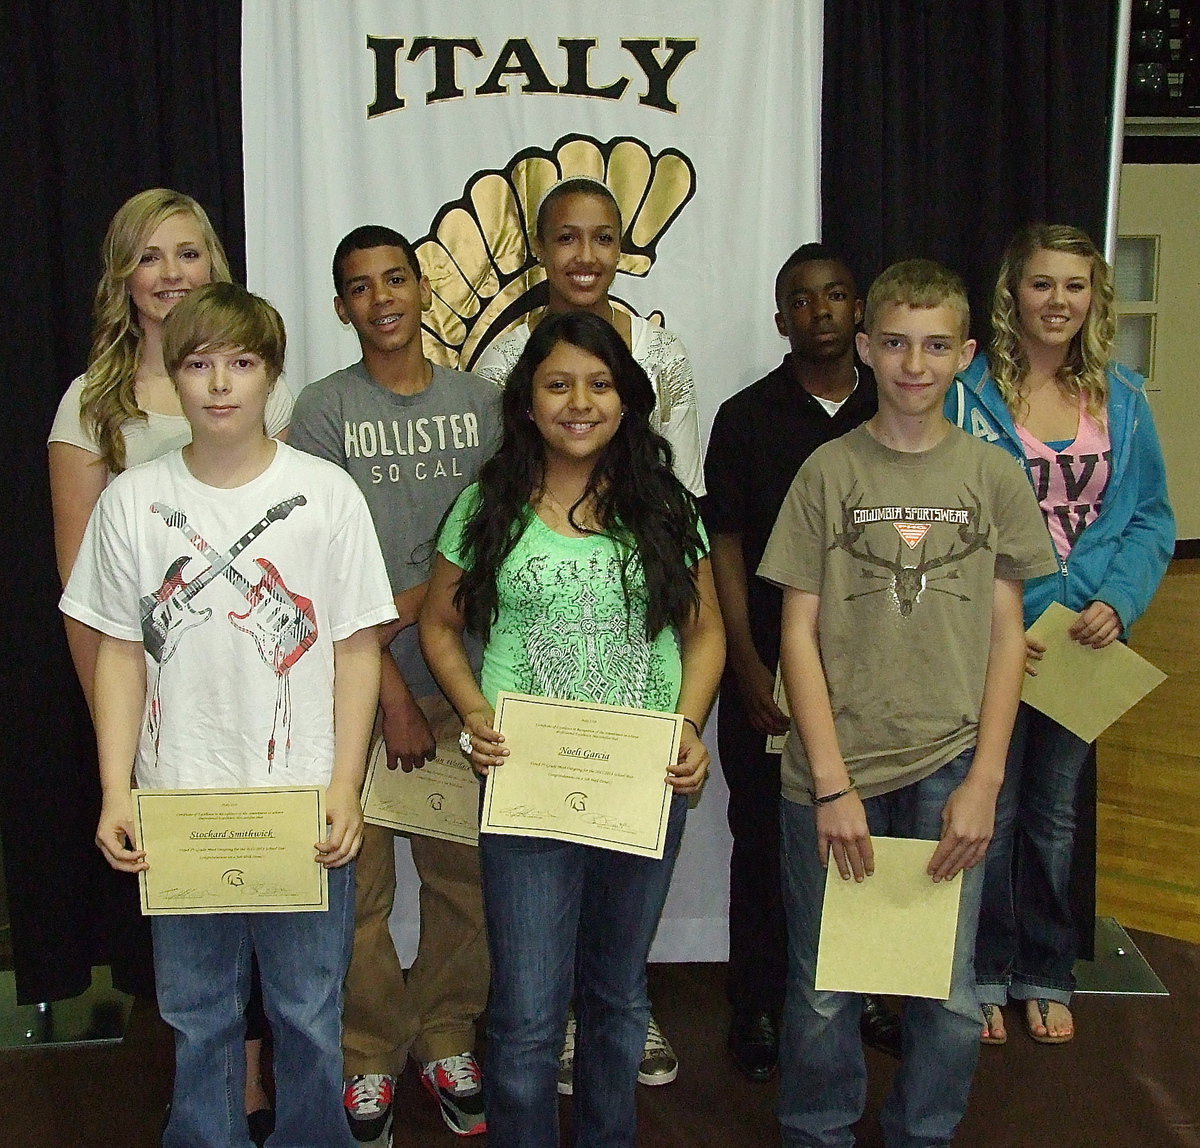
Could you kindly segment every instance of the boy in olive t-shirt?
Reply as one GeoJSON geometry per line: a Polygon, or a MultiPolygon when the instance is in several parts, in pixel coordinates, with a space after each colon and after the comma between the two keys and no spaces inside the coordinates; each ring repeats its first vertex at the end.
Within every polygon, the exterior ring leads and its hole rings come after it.
{"type": "Polygon", "coordinates": [[[784,1145],[844,1145],[866,1102],[866,1072],[858,1030],[861,995],[816,991],[814,984],[826,866],[831,855],[843,879],[868,880],[874,870],[871,834],[930,840],[929,878],[963,880],[949,1000],[911,999],[904,1010],[904,1056],[881,1117],[888,1144],[949,1144],[966,1106],[978,1054],[981,1016],[975,996],[972,958],[984,859],[1021,686],[1025,650],[1021,604],[1023,580],[1057,568],[1029,484],[1011,458],[953,427],[942,415],[942,402],[955,373],[971,360],[966,294],[959,277],[934,262],[915,260],[891,266],[871,287],[857,349],[878,380],[879,411],[861,427],[818,449],[800,469],[782,508],[758,573],[784,589],[781,667],[794,724],[782,761],[782,862],[789,933],[789,965],[781,1050],[780,1118],[784,1145]]]}

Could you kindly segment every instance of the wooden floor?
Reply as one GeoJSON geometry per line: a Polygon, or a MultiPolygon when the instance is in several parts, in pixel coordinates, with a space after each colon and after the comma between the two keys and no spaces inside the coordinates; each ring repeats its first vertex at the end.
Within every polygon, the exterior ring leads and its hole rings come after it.
{"type": "Polygon", "coordinates": [[[1105,733],[1098,743],[1099,797],[1097,888],[1099,914],[1113,916],[1126,925],[1200,943],[1200,558],[1174,562],[1150,609],[1133,630],[1131,646],[1169,675],[1167,680],[1105,733]]]}
{"type": "MultiPolygon", "coordinates": [[[[1200,946],[1139,933],[1134,938],[1173,994],[1170,998],[1076,997],[1078,1036],[1071,1044],[1053,1048],[1036,1045],[1023,1033],[1015,1010],[1008,1011],[1010,1038],[1006,1047],[983,1049],[970,1104],[955,1144],[991,1148],[1200,1148],[1200,1048],[1194,1033],[1200,1010],[1200,946]]],[[[48,1148],[156,1148],[170,1085],[172,1056],[170,1035],[148,1002],[139,1002],[123,1045],[0,1053],[0,1146],[35,1145],[48,1148]]],[[[639,1088],[639,1148],[775,1148],[780,1142],[774,1110],[777,1086],[749,1084],[734,1071],[723,1048],[728,1015],[723,996],[724,964],[651,966],[651,989],[657,1016],[678,1050],[681,1064],[678,1081],[662,1088],[639,1088]]],[[[449,1148],[462,1142],[448,1131],[410,1069],[399,1090],[392,1148],[449,1148]]],[[[896,1070],[893,1062],[869,1050],[867,1057],[870,1077],[868,1111],[857,1130],[860,1148],[882,1148],[877,1112],[896,1070]]],[[[561,1104],[565,1130],[570,1117],[570,1100],[561,1104]]],[[[483,1137],[471,1142],[485,1148],[483,1137]]]]}

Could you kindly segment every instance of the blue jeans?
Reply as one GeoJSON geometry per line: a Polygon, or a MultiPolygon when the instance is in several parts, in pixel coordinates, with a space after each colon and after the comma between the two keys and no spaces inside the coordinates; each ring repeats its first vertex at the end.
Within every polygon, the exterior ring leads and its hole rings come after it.
{"type": "MultiPolygon", "coordinates": [[[[862,995],[815,990],[815,973],[826,873],[818,858],[815,809],[784,799],[781,803],[782,860],[789,943],[788,976],[780,1048],[781,1080],[778,1107],[784,1145],[835,1148],[854,1145],[852,1126],[862,1115],[866,1100],[866,1066],[859,1030],[862,995]]],[[[964,872],[949,1000],[909,998],[903,1013],[903,1056],[881,1118],[888,1148],[920,1148],[949,1144],[966,1106],[979,1053],[980,1015],[976,998],[972,958],[983,873],[981,866],[964,872]]],[[[941,833],[941,814],[947,798],[966,776],[974,756],[971,748],[918,783],[863,801],[872,835],[930,839],[930,856],[941,833]]]]}
{"type": "Polygon", "coordinates": [[[635,1087],[649,1019],[645,966],[668,889],[686,817],[686,799],[675,795],[672,800],[663,860],[659,861],[594,847],[548,839],[482,833],[479,840],[484,902],[492,969],[486,1090],[490,1148],[555,1148],[558,1144],[557,1073],[573,980],[578,1024],[574,1078],[575,1144],[592,1148],[633,1148],[636,1141],[635,1087]]]}
{"type": "Polygon", "coordinates": [[[175,1030],[176,1072],[170,1119],[162,1140],[163,1148],[251,1148],[244,1108],[245,1064],[244,1011],[249,992],[251,951],[258,957],[265,1007],[273,1031],[278,1123],[269,1143],[274,1148],[351,1148],[355,1145],[342,1108],[341,1001],[353,934],[353,865],[330,870],[328,912],[156,916],[152,922],[158,1002],[162,1018],[175,1030]]]}
{"type": "Polygon", "coordinates": [[[1070,889],[1078,782],[1088,754],[1088,744],[1040,712],[1022,702],[1010,743],[1005,778],[998,803],[995,836],[988,852],[976,952],[976,970],[980,1002],[1000,1005],[1010,996],[1019,1000],[1045,998],[1068,1004],[1076,982],[1072,972],[1079,946],[1070,900],[1070,889]]]}

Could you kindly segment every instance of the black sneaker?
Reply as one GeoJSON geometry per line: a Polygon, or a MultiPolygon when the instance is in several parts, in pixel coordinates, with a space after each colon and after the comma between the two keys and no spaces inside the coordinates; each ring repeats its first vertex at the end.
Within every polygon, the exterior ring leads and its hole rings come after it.
{"type": "Polygon", "coordinates": [[[357,1141],[367,1143],[375,1141],[384,1133],[391,1115],[395,1082],[392,1076],[384,1074],[359,1074],[345,1080],[344,1103],[350,1130],[357,1141]]]}
{"type": "Polygon", "coordinates": [[[902,1031],[902,1024],[899,1016],[891,1010],[881,997],[866,993],[863,997],[863,1006],[860,1021],[860,1032],[864,1044],[896,1059],[901,1057],[902,1031]]]}
{"type": "Polygon", "coordinates": [[[256,1148],[263,1148],[269,1136],[273,1133],[276,1123],[276,1114],[274,1108],[263,1108],[247,1114],[247,1121],[250,1138],[256,1148]]]}
{"type": "Polygon", "coordinates": [[[486,1131],[480,1067],[472,1053],[467,1052],[421,1064],[421,1081],[428,1092],[438,1101],[445,1124],[456,1134],[465,1137],[479,1135],[486,1131]]]}

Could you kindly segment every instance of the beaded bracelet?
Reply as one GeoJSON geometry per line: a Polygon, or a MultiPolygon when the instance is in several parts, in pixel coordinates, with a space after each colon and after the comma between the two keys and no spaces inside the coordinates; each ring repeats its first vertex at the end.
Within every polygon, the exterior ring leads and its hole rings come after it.
{"type": "Polygon", "coordinates": [[[814,805],[822,805],[830,803],[844,797],[857,787],[853,777],[851,777],[847,786],[843,790],[819,797],[818,798],[813,790],[809,791],[814,805]]]}

